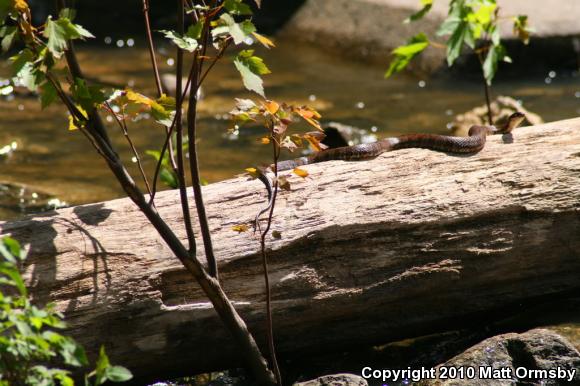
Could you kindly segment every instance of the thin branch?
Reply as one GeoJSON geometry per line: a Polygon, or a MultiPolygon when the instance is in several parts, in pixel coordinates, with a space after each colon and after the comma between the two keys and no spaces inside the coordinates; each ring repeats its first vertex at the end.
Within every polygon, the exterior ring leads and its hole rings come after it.
{"type": "MultiPolygon", "coordinates": [[[[168,130],[168,132],[160,154],[160,161],[157,163],[154,175],[153,182],[153,194],[150,199],[150,202],[152,202],[156,193],[157,189],[156,189],[159,172],[160,172],[161,162],[170,143],[170,139],[176,124],[177,113],[176,113],[168,130]]],[[[176,102],[176,106],[182,106],[184,102],[187,93],[192,80],[194,69],[193,63],[188,77],[188,79],[184,88],[185,91],[181,94],[180,98],[176,102]]],[[[174,171],[178,168],[174,167],[174,171]]]]}
{"type": "Polygon", "coordinates": [[[256,221],[261,234],[260,243],[266,291],[266,310],[267,314],[266,327],[270,358],[272,363],[272,367],[274,371],[278,385],[282,386],[282,380],[277,360],[275,347],[273,327],[273,321],[271,303],[271,288],[269,278],[265,239],[271,227],[277,194],[279,186],[278,179],[278,166],[277,166],[280,154],[280,148],[279,144],[276,140],[275,135],[271,128],[271,132],[273,151],[273,169],[275,181],[271,199],[270,202],[270,207],[267,224],[265,230],[262,232],[260,228],[259,220],[256,221]]]}
{"type": "Polygon", "coordinates": [[[143,9],[146,31],[148,46],[151,62],[156,84],[159,97],[163,94],[163,90],[160,77],[158,66],[156,58],[150,23],[149,12],[149,0],[143,0],[143,9]]]}
{"type": "Polygon", "coordinates": [[[485,77],[485,73],[483,67],[484,60],[482,55],[481,52],[477,52],[477,56],[482,70],[482,75],[484,86],[485,99],[487,108],[487,113],[488,123],[489,125],[493,125],[493,117],[491,107],[490,92],[490,88],[485,77]]]}
{"type": "Polygon", "coordinates": [[[151,197],[152,193],[150,186],[144,170],[137,150],[129,134],[125,118],[125,113],[123,109],[123,120],[121,121],[108,102],[107,100],[105,103],[105,107],[109,110],[110,114],[114,117],[128,143],[135,158],[143,180],[148,192],[151,197]]]}
{"type": "MultiPolygon", "coordinates": [[[[189,207],[185,177],[185,171],[183,149],[183,135],[182,112],[182,106],[176,104],[176,137],[177,167],[177,173],[179,185],[180,198],[185,226],[189,247],[189,253],[194,257],[196,253],[196,243],[191,220],[191,216],[189,207]]],[[[176,95],[182,95],[183,60],[183,50],[177,46],[176,81],[176,95]]],[[[177,0],[178,6],[177,10],[178,14],[177,16],[178,32],[183,35],[184,25],[184,7],[183,0],[177,0]]]]}
{"type": "Polygon", "coordinates": [[[198,67],[193,69],[193,78],[190,87],[190,95],[187,116],[188,141],[189,149],[189,161],[192,186],[204,247],[210,275],[217,279],[219,276],[217,262],[215,257],[212,243],[212,239],[202,194],[196,136],[197,134],[197,90],[199,87],[199,77],[201,73],[201,67],[203,63],[203,58],[208,42],[209,28],[211,21],[211,16],[206,16],[203,28],[202,36],[204,37],[202,41],[203,45],[201,59],[195,52],[193,65],[198,67]],[[197,64],[199,58],[199,66],[197,64]]]}

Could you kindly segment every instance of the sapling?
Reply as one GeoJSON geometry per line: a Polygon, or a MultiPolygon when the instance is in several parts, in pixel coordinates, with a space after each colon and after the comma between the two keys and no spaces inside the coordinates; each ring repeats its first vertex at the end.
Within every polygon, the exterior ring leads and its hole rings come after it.
{"type": "MultiPolygon", "coordinates": [[[[464,48],[468,48],[477,58],[481,69],[489,124],[493,125],[490,96],[490,88],[501,61],[511,63],[511,59],[508,55],[505,47],[502,42],[500,24],[503,19],[500,15],[500,8],[495,0],[451,0],[447,17],[437,30],[436,35],[447,37],[444,47],[429,39],[426,34],[420,33],[414,36],[404,45],[398,47],[392,51],[393,58],[385,75],[386,78],[405,69],[412,59],[418,55],[429,46],[442,47],[446,49],[447,66],[451,67],[456,61],[464,48]]],[[[524,44],[528,44],[530,36],[532,30],[528,24],[528,18],[524,14],[509,18],[513,23],[513,30],[516,35],[524,44]]],[[[404,21],[409,23],[423,18],[431,9],[433,5],[433,0],[420,0],[422,8],[404,21]]]]}

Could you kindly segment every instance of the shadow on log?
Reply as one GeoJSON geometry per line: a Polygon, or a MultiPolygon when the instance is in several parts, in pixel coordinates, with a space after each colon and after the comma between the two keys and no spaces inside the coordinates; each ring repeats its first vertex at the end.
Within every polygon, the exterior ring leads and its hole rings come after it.
{"type": "MultiPolygon", "coordinates": [[[[373,160],[358,162],[335,161],[307,166],[309,178],[289,177],[293,191],[279,194],[273,228],[282,233],[282,239],[269,239],[275,330],[280,357],[394,340],[462,327],[496,311],[506,312],[512,305],[580,288],[580,119],[518,129],[512,137],[491,137],[483,152],[466,158],[414,148],[385,154],[373,160]]],[[[66,209],[0,225],[1,231],[31,245],[25,274],[37,301],[54,301],[70,322],[72,334],[94,354],[102,342],[114,362],[128,366],[141,381],[239,365],[231,340],[199,288],[128,198],[66,209]]],[[[265,189],[259,181],[237,178],[203,187],[224,287],[260,343],[264,343],[264,288],[257,237],[250,232],[238,234],[231,227],[250,222],[265,202],[265,189]]],[[[159,193],[156,206],[171,226],[182,229],[177,191],[159,193]]]]}

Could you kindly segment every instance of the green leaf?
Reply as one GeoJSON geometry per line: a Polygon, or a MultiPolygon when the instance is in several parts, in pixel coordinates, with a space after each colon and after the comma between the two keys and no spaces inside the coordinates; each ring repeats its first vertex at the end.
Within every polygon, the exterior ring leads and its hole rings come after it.
{"type": "MultiPolygon", "coordinates": [[[[18,241],[10,237],[7,236],[2,239],[2,243],[6,248],[10,255],[13,257],[23,260],[25,255],[18,241]]],[[[4,254],[3,252],[4,257],[8,257],[4,254]]],[[[16,261],[13,262],[16,263],[16,261]]]]}
{"type": "Polygon", "coordinates": [[[95,385],[100,385],[107,381],[106,372],[107,368],[110,367],[110,364],[108,356],[106,354],[104,346],[100,346],[99,356],[97,360],[95,371],[96,375],[95,385]]]}
{"type": "Polygon", "coordinates": [[[408,23],[422,19],[430,10],[432,8],[433,0],[421,0],[420,2],[422,7],[419,11],[413,14],[406,19],[405,18],[404,23],[408,23]]]}
{"type": "Polygon", "coordinates": [[[420,33],[409,40],[407,44],[396,48],[392,52],[394,57],[391,62],[389,67],[385,75],[385,79],[396,73],[402,71],[409,63],[416,56],[429,46],[429,41],[427,37],[424,33],[420,33]]]}
{"type": "Polygon", "coordinates": [[[497,71],[499,61],[511,62],[511,58],[508,57],[504,45],[494,45],[490,47],[485,60],[483,64],[483,68],[484,76],[488,85],[491,85],[497,71]]]}
{"type": "Polygon", "coordinates": [[[241,1],[243,0],[225,0],[223,4],[225,9],[229,12],[236,15],[252,15],[252,11],[250,7],[246,4],[241,1]]]}
{"type": "Polygon", "coordinates": [[[185,35],[190,38],[198,40],[201,36],[202,31],[203,27],[204,24],[202,20],[199,20],[197,23],[190,25],[185,35]]]}
{"type": "Polygon", "coordinates": [[[38,86],[44,79],[44,75],[35,68],[33,62],[26,62],[16,75],[15,77],[17,81],[26,87],[32,92],[36,92],[38,86]]]}
{"type": "Polygon", "coordinates": [[[76,15],[76,10],[71,8],[63,8],[59,13],[59,18],[65,18],[71,20],[69,21],[73,21],[75,19],[76,15]]]}
{"type": "Polygon", "coordinates": [[[159,173],[159,177],[162,182],[167,186],[170,188],[175,189],[179,186],[178,179],[176,175],[172,170],[165,166],[163,166],[160,171],[159,173]]]}
{"type": "Polygon", "coordinates": [[[169,39],[180,48],[186,51],[191,52],[195,51],[198,46],[198,41],[194,38],[187,35],[181,35],[174,31],[162,30],[161,31],[165,36],[165,37],[169,39]]]}
{"type": "Polygon", "coordinates": [[[227,13],[223,13],[217,22],[217,26],[212,30],[212,36],[217,37],[224,34],[228,34],[232,37],[235,44],[240,44],[251,34],[257,30],[250,20],[245,20],[240,23],[236,23],[233,17],[227,13]]]}
{"type": "Polygon", "coordinates": [[[74,24],[67,18],[62,17],[55,21],[53,21],[51,16],[49,16],[46,22],[43,36],[48,39],[47,46],[49,50],[55,57],[60,58],[66,49],[68,40],[90,38],[94,37],[92,34],[79,25],[74,24]]]}
{"type": "Polygon", "coordinates": [[[14,26],[2,26],[0,29],[0,37],[2,37],[2,41],[1,44],[3,52],[7,52],[18,38],[18,29],[14,26]]]}
{"type": "Polygon", "coordinates": [[[23,280],[19,272],[14,263],[6,262],[0,262],[0,273],[10,279],[12,280],[11,285],[15,286],[18,290],[20,294],[25,297],[27,296],[27,291],[23,280]]]}
{"type": "Polygon", "coordinates": [[[107,378],[107,379],[113,382],[124,382],[129,380],[133,378],[132,374],[129,370],[124,367],[120,366],[111,366],[106,369],[105,373],[107,378]]]}
{"type": "Polygon", "coordinates": [[[64,336],[60,344],[60,353],[63,358],[65,363],[72,366],[76,367],[80,367],[88,365],[88,360],[84,349],[71,338],[64,336]]]}
{"type": "Polygon", "coordinates": [[[519,15],[513,18],[514,23],[513,27],[513,31],[524,44],[529,45],[530,35],[535,30],[529,26],[528,21],[528,16],[524,15],[519,15]]]}
{"type": "Polygon", "coordinates": [[[264,63],[262,59],[253,55],[254,51],[252,50],[245,50],[240,52],[234,60],[234,64],[236,68],[241,74],[243,83],[248,90],[253,91],[264,97],[264,93],[263,82],[260,75],[270,74],[270,71],[264,63]]]}
{"type": "Polygon", "coordinates": [[[100,86],[94,85],[88,86],[85,80],[80,78],[76,78],[74,85],[72,88],[72,94],[74,99],[82,108],[84,110],[88,112],[92,111],[96,106],[102,103],[108,99],[100,86]]]}
{"type": "Polygon", "coordinates": [[[468,25],[466,22],[462,22],[457,25],[456,29],[452,34],[447,43],[447,58],[448,66],[452,66],[454,62],[459,56],[461,52],[462,47],[468,33],[468,25]]]}
{"type": "Polygon", "coordinates": [[[32,62],[34,58],[32,51],[27,48],[18,53],[18,54],[10,58],[12,62],[12,69],[15,76],[19,73],[26,64],[32,62]]]}
{"type": "Polygon", "coordinates": [[[464,4],[464,0],[454,1],[450,4],[450,8],[448,16],[439,28],[435,35],[439,36],[450,35],[456,30],[458,26],[463,20],[466,16],[467,12],[466,8],[464,4]]]}
{"type": "Polygon", "coordinates": [[[57,91],[51,82],[47,81],[40,86],[40,90],[41,108],[43,109],[47,107],[55,101],[58,95],[57,91]]]}

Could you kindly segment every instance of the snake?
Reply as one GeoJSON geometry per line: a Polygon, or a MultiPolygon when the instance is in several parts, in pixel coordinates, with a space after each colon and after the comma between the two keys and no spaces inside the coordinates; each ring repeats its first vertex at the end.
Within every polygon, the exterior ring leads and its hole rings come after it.
{"type": "MultiPolygon", "coordinates": [[[[471,126],[466,137],[431,134],[410,134],[386,138],[375,142],[327,149],[306,157],[302,157],[278,162],[276,166],[278,172],[290,170],[306,165],[334,160],[352,161],[367,160],[375,158],[385,152],[411,148],[421,148],[449,153],[464,154],[475,154],[484,148],[487,136],[493,134],[509,134],[524,121],[525,115],[520,112],[515,112],[509,116],[505,124],[500,129],[492,125],[475,125],[471,126]]],[[[261,210],[256,217],[256,226],[260,216],[271,208],[273,198],[271,181],[263,172],[257,177],[265,184],[268,194],[268,206],[261,210]]],[[[270,165],[269,169],[274,171],[274,165],[270,165]]]]}

